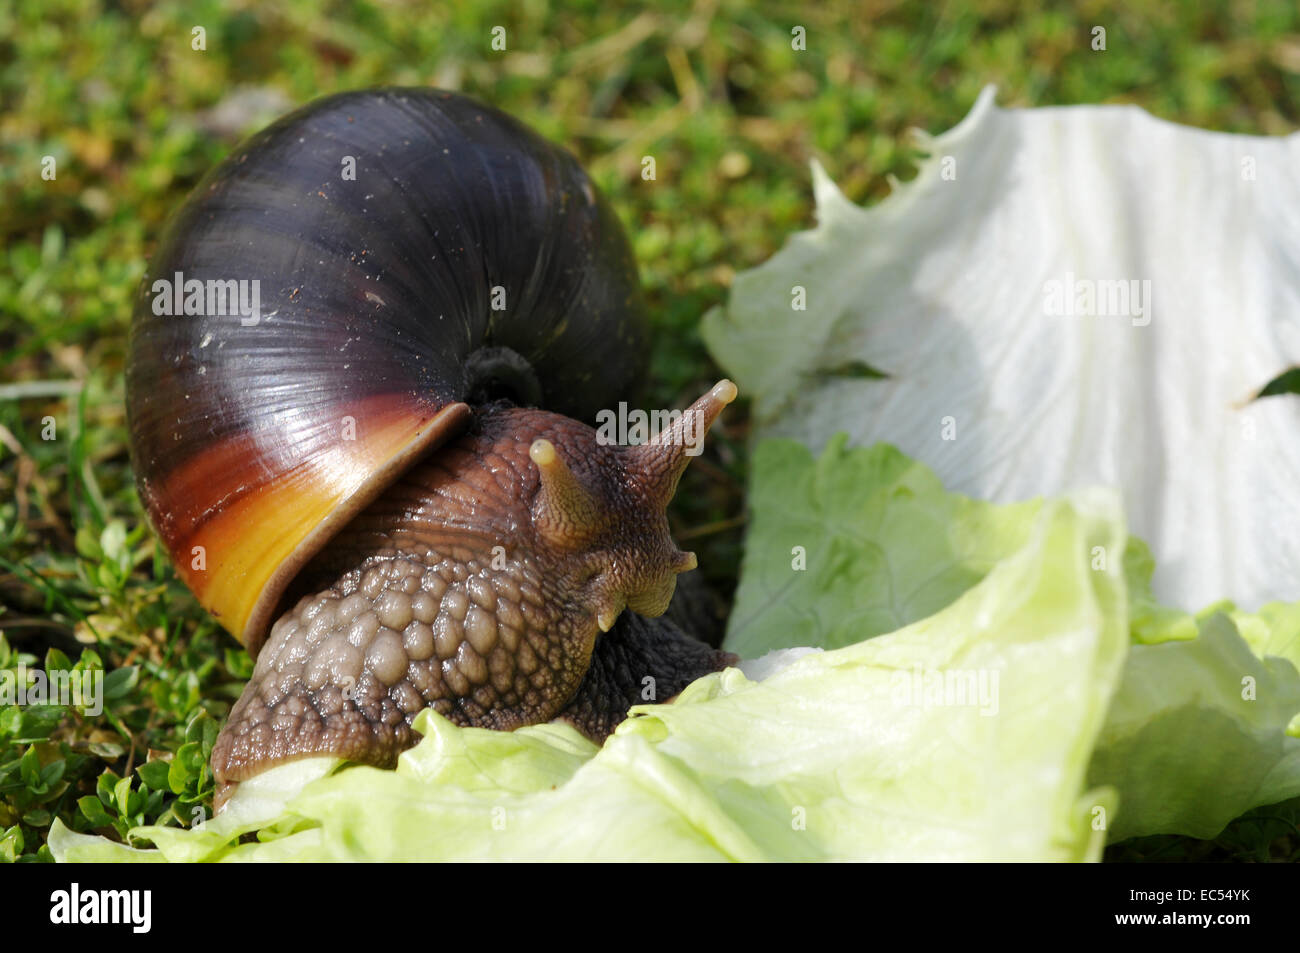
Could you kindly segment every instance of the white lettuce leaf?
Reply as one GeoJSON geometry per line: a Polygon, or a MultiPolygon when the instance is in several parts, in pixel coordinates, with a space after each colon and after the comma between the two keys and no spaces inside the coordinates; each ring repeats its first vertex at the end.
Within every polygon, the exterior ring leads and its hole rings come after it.
{"type": "Polygon", "coordinates": [[[1282,139],[1221,134],[1173,125],[1130,105],[1001,110],[987,88],[967,118],[951,131],[922,141],[927,153],[916,178],[880,204],[864,210],[848,202],[818,165],[813,168],[818,226],[794,237],[769,261],[736,277],[727,304],[706,316],[703,334],[714,355],[754,403],[756,434],[795,438],[818,452],[841,429],[863,447],[884,440],[935,470],[948,490],[1005,503],[1097,485],[1120,487],[1132,530],[1150,544],[1155,560],[1154,592],[1163,604],[1186,610],[1223,598],[1252,611],[1267,601],[1300,599],[1300,533],[1283,530],[1300,512],[1300,397],[1286,395],[1250,401],[1260,388],[1300,358],[1300,133],[1282,139]]]}

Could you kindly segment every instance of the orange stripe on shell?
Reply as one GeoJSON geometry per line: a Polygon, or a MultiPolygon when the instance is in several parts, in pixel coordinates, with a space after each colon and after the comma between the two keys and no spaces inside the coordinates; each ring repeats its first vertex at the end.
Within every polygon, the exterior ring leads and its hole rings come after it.
{"type": "Polygon", "coordinates": [[[255,441],[247,435],[211,449],[168,479],[163,498],[195,499],[174,491],[174,483],[207,487],[207,499],[218,501],[200,513],[160,515],[156,522],[180,574],[206,608],[256,656],[268,630],[279,601],[294,576],[330,538],[380,493],[392,478],[464,428],[472,413],[465,403],[450,404],[438,409],[411,406],[409,398],[372,397],[339,411],[339,420],[348,415],[358,421],[356,441],[337,441],[290,470],[257,484],[229,488],[231,471],[247,471],[247,453],[256,453],[255,441]],[[195,569],[195,547],[203,547],[204,569],[195,569]]]}

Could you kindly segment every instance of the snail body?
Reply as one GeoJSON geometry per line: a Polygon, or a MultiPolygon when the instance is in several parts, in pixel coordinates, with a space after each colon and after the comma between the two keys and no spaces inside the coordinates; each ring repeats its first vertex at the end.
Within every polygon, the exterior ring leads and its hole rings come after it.
{"type": "Polygon", "coordinates": [[[647,326],[634,260],[616,218],[574,159],[502,113],[450,92],[402,89],[341,94],[307,106],[252,138],[201,182],[165,234],[137,303],[127,371],[128,414],[138,487],[151,521],[187,585],[256,658],[256,670],[217,741],[212,767],[225,786],[289,758],[324,753],[385,765],[413,741],[409,724],[428,705],[459,724],[505,729],[566,716],[592,737],[603,737],[637,697],[641,674],[677,687],[731,660],[655,617],[668,608],[677,574],[695,566],[669,539],[665,509],[695,444],[736,390],[719,383],[651,442],[630,448],[605,444],[585,421],[634,392],[644,372],[647,326]]]}

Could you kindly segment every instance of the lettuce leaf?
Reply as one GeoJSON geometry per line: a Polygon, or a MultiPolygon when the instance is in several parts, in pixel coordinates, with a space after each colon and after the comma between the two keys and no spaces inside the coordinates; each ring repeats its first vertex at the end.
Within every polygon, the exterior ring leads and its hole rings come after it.
{"type": "MultiPolygon", "coordinates": [[[[1266,659],[1270,656],[1285,660],[1300,670],[1300,603],[1269,603],[1254,614],[1242,611],[1229,601],[1222,601],[1208,606],[1195,615],[1161,606],[1151,593],[1152,566],[1149,551],[1141,541],[1131,536],[1125,555],[1125,572],[1130,604],[1130,630],[1133,641],[1148,645],[1196,638],[1207,622],[1222,612],[1231,620],[1233,632],[1241,638],[1258,659],[1266,659]]],[[[1300,738],[1300,713],[1296,713],[1286,732],[1296,738],[1300,738]]],[[[1242,670],[1239,664],[1234,670],[1240,675],[1242,670]]]]}
{"type": "Polygon", "coordinates": [[[726,305],[706,314],[702,333],[711,352],[752,401],[756,438],[792,437],[818,452],[841,430],[859,447],[884,441],[934,468],[945,487],[981,499],[1008,503],[1096,484],[1120,488],[1134,533],[1148,542],[1155,557],[1154,592],[1162,603],[1187,611],[1220,597],[1247,608],[1300,598],[1300,533],[1280,531],[1279,517],[1300,512],[1300,399],[1293,394],[1250,400],[1277,373],[1300,362],[1300,234],[1293,225],[1300,202],[1293,171],[1300,162],[1300,134],[1277,138],[1228,135],[1176,126],[1128,105],[1002,110],[987,88],[963,123],[938,137],[920,137],[926,153],[915,179],[869,210],[850,204],[817,164],[812,167],[818,226],[791,239],[770,261],[736,276],[726,305]]]}
{"type": "Polygon", "coordinates": [[[756,436],[752,523],[728,644],[741,652],[797,644],[840,644],[903,624],[979,579],[1015,532],[1017,520],[989,503],[935,493],[938,485],[1033,512],[1035,497],[1098,484],[1118,487],[1137,532],[1123,547],[1131,653],[1090,769],[1090,781],[1116,787],[1121,803],[1112,838],[1165,831],[1210,837],[1244,810],[1300,794],[1294,743],[1300,734],[1295,666],[1300,666],[1300,603],[1283,602],[1300,594],[1300,535],[1283,531],[1278,515],[1300,512],[1300,403],[1290,395],[1251,401],[1261,387],[1300,355],[1300,247],[1287,221],[1297,195],[1281,183],[1300,155],[1300,135],[1279,139],[1221,135],[1167,124],[1129,106],[1000,111],[987,88],[965,122],[939,137],[919,136],[926,152],[915,180],[872,209],[854,207],[814,163],[818,227],[791,239],[771,261],[736,277],[727,304],[705,316],[704,335],[712,353],[754,401],[756,436]],[[938,470],[903,469],[894,450],[847,451],[845,435],[863,446],[886,440],[938,470]],[[791,437],[822,453],[817,465],[764,438],[791,437]],[[791,572],[790,547],[814,538],[803,572],[791,572]],[[1101,290],[1131,293],[1127,308],[1106,314],[1101,290]],[[979,518],[982,550],[970,550],[959,534],[979,518]],[[836,480],[858,484],[857,496],[825,492],[836,480]],[[1149,178],[1153,156],[1165,171],[1158,183],[1149,178]]]}
{"type": "MultiPolygon", "coordinates": [[[[816,460],[800,442],[766,439],[753,451],[752,514],[741,577],[725,646],[745,656],[802,644],[833,647],[906,625],[959,597],[1020,546],[1046,504],[1041,499],[1001,506],[946,492],[933,472],[887,445],[850,449],[841,433],[816,460]]],[[[1252,808],[1300,795],[1300,740],[1286,737],[1288,725],[1300,725],[1300,605],[1273,604],[1256,614],[1238,613],[1229,603],[1213,606],[1198,617],[1161,605],[1151,593],[1152,557],[1143,541],[1131,536],[1112,547],[1093,547],[1086,556],[1096,570],[1120,563],[1127,593],[1126,629],[1133,644],[1089,769],[1089,785],[1116,789],[1120,807],[1109,828],[1112,839],[1165,832],[1212,838],[1230,820],[1252,808]]]]}
{"type": "Polygon", "coordinates": [[[768,440],[756,446],[751,465],[751,520],[739,587],[724,647],[748,659],[773,649],[800,646],[838,648],[903,627],[942,609],[983,578],[997,562],[1024,546],[1040,502],[1004,506],[984,503],[946,492],[933,472],[886,445],[850,451],[843,435],[831,441],[815,463],[809,450],[790,440],[768,440]]]}
{"type": "Polygon", "coordinates": [[[1217,835],[1229,821],[1253,807],[1275,803],[1300,794],[1300,740],[1284,733],[1288,722],[1300,709],[1300,675],[1293,664],[1279,657],[1256,657],[1226,614],[1215,613],[1202,623],[1198,639],[1133,646],[1089,769],[1090,783],[1112,785],[1121,792],[1121,806],[1110,834],[1116,839],[1145,834],[1176,833],[1208,838],[1217,835]]]}

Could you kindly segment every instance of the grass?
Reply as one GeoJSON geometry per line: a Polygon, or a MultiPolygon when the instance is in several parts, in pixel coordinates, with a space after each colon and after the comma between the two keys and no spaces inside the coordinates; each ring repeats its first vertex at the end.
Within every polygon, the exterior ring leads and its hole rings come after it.
{"type": "MultiPolygon", "coordinates": [[[[789,234],[811,224],[808,159],[818,157],[852,200],[869,203],[888,194],[890,178],[910,176],[909,126],[941,131],[959,121],[984,83],[998,83],[1002,105],[1134,102],[1167,119],[1229,131],[1281,135],[1300,123],[1300,12],[1292,0],[1080,3],[1075,11],[1022,12],[1013,2],[902,3],[840,0],[794,6],[721,0],[638,6],[599,0],[434,6],[415,2],[163,3],[17,0],[0,6],[0,197],[3,256],[0,285],[0,668],[107,669],[114,696],[107,714],[33,706],[0,713],[0,859],[47,859],[43,835],[56,814],[74,829],[119,835],[140,819],[185,823],[211,803],[206,757],[213,732],[252,669],[249,660],[176,582],[146,527],[132,483],[123,410],[122,369],[132,295],[166,215],[235,142],[286,109],[332,91],[381,84],[437,85],[461,89],[503,107],[574,150],[606,191],[631,234],[656,324],[650,404],[681,406],[717,377],[696,330],[701,313],[724,300],[732,275],[769,257],[789,234]],[[495,25],[506,28],[506,52],[489,48],[495,25]],[[806,50],[792,50],[792,28],[806,29],[806,50]],[[1106,50],[1091,48],[1096,26],[1106,29],[1106,50]],[[204,27],[205,50],[192,49],[193,27],[204,27]],[[647,154],[655,158],[655,180],[640,176],[647,154]],[[41,178],[46,156],[54,159],[56,178],[41,178]]],[[[737,412],[685,481],[672,517],[715,586],[734,586],[743,529],[744,422],[737,412]]],[[[1110,848],[1111,860],[1294,858],[1300,803],[1235,823],[1218,840],[1152,839],[1110,848]]]]}

